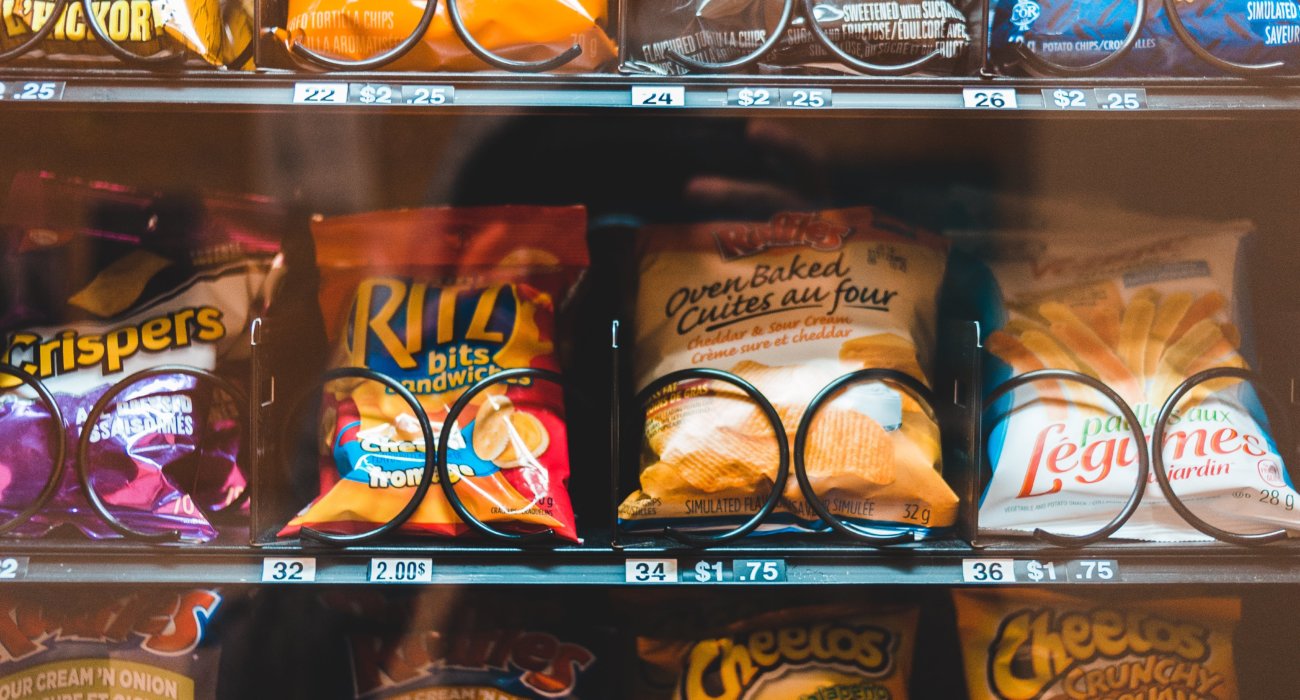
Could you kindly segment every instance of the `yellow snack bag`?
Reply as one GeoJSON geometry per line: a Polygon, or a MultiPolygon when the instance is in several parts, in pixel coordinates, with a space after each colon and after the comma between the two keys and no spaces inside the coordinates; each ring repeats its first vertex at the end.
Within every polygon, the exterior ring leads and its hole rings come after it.
{"type": "Polygon", "coordinates": [[[1175,698],[1191,700],[1227,700],[1239,697],[1232,649],[1232,634],[1240,616],[1240,601],[1234,598],[1118,599],[1111,593],[1104,599],[1089,599],[1037,590],[979,591],[953,591],[971,700],[1147,700],[1151,698],[1175,698]]]}
{"type": "Polygon", "coordinates": [[[826,605],[768,612],[692,638],[638,637],[637,650],[642,661],[660,674],[674,675],[673,700],[907,700],[918,613],[912,606],[844,607],[826,605]]]}
{"type": "MultiPolygon", "coordinates": [[[[858,369],[893,369],[926,384],[936,330],[936,296],[946,268],[947,243],[942,239],[865,207],[815,213],[783,213],[766,222],[730,222],[644,228],[636,238],[639,269],[635,318],[636,382],[639,390],[667,373],[688,368],[726,369],[753,384],[777,410],[790,445],[811,400],[824,386],[858,369]]],[[[640,489],[626,498],[618,513],[625,528],[651,530],[670,525],[687,530],[729,529],[749,518],[770,495],[777,478],[779,454],[771,423],[757,405],[732,385],[703,379],[682,381],[651,397],[647,409],[640,489]]],[[[922,535],[954,523],[959,500],[940,474],[939,427],[926,407],[890,382],[851,383],[822,406],[812,420],[804,457],[810,484],[835,517],[883,535],[912,530],[922,535]]],[[[826,528],[804,497],[792,471],[776,510],[761,527],[766,531],[826,528]]]]}

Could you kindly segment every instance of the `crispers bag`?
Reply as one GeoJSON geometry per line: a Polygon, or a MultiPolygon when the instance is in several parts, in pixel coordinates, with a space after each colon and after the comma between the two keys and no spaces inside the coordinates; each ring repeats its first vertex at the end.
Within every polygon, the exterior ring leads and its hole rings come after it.
{"type": "MultiPolygon", "coordinates": [[[[380,212],[320,220],[313,227],[321,276],[321,304],[335,349],[333,367],[367,367],[393,378],[416,397],[438,435],[456,398],[477,382],[510,367],[559,368],[555,354],[555,310],[588,262],[583,208],[491,207],[458,209],[448,208],[380,212]]],[[[449,445],[448,467],[458,495],[472,513],[484,522],[532,532],[551,527],[559,537],[577,540],[567,486],[569,468],[561,388],[526,377],[495,384],[477,395],[459,417],[449,445]]],[[[302,526],[339,535],[369,530],[391,519],[410,499],[423,473],[427,446],[412,408],[394,391],[375,381],[347,380],[327,383],[322,424],[328,428],[319,447],[335,464],[322,470],[321,496],[281,532],[292,535],[302,526]]],[[[402,528],[407,532],[453,535],[467,531],[440,489],[434,487],[402,528]]]]}

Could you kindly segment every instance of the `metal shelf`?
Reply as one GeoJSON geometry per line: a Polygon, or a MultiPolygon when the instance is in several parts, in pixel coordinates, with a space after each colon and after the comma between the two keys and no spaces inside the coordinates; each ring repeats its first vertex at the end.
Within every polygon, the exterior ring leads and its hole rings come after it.
{"type": "Polygon", "coordinates": [[[609,75],[555,75],[392,73],[323,73],[191,71],[162,74],[135,70],[8,67],[0,70],[0,108],[100,106],[120,110],[164,108],[211,110],[336,110],[408,112],[626,109],[753,114],[911,112],[1107,115],[1113,113],[1229,113],[1288,112],[1300,109],[1300,81],[1284,79],[1250,82],[1238,79],[1010,79],[907,77],[887,79],[851,76],[690,76],[670,78],[609,75]]]}
{"type": "MultiPolygon", "coordinates": [[[[373,583],[372,560],[380,559],[427,562],[427,575],[412,583],[456,585],[754,585],[958,585],[974,583],[970,567],[973,562],[1013,561],[1016,583],[1057,587],[1081,584],[1138,586],[1181,584],[1240,585],[1300,583],[1300,547],[1289,543],[1255,550],[1216,544],[1171,546],[1142,544],[1112,544],[1073,550],[1050,548],[1019,540],[997,541],[977,550],[960,541],[943,540],[879,550],[817,538],[757,538],[732,546],[696,551],[658,539],[629,540],[621,551],[594,537],[582,545],[523,550],[463,542],[398,543],[345,550],[280,543],[260,548],[230,543],[233,538],[202,546],[153,546],[119,542],[92,542],[69,540],[0,542],[0,577],[15,583],[207,583],[211,584],[272,583],[277,560],[311,558],[315,575],[301,577],[301,583],[332,584],[373,583]],[[1040,562],[1039,572],[1052,562],[1057,582],[1025,575],[1030,562],[1040,562]],[[697,571],[725,572],[724,581],[696,582],[697,571]],[[634,581],[637,560],[650,560],[644,581],[634,581]],[[781,574],[765,581],[766,562],[778,562],[781,574]],[[1081,562],[1109,562],[1110,576],[1090,565],[1083,570],[1081,562]],[[659,577],[654,563],[674,562],[659,577]],[[747,565],[757,574],[752,581],[744,578],[747,565]]],[[[1012,583],[1005,579],[987,583],[1012,583]]]]}

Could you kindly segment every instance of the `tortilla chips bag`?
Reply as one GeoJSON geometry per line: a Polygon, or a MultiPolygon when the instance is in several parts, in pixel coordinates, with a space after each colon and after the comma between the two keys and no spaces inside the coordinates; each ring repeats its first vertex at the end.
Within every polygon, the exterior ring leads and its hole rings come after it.
{"type": "Polygon", "coordinates": [[[918,614],[914,606],[844,607],[827,605],[766,612],[715,630],[699,630],[697,636],[638,637],[637,653],[652,672],[675,678],[671,697],[675,700],[830,700],[848,698],[907,700],[918,614]]]}
{"type": "MultiPolygon", "coordinates": [[[[639,388],[672,371],[707,366],[731,371],[755,385],[777,409],[790,442],[811,398],[836,378],[863,368],[893,369],[926,383],[936,330],[936,295],[945,270],[947,244],[943,239],[865,208],[813,213],[787,213],[759,223],[727,222],[643,229],[638,236],[639,275],[636,306],[636,383],[639,388]]],[[[683,381],[652,398],[645,416],[646,453],[638,490],[626,499],[619,510],[621,522],[637,530],[673,525],[687,529],[725,529],[747,520],[772,491],[779,457],[771,425],[759,408],[735,387],[710,380],[683,381]]],[[[805,459],[812,487],[838,517],[885,534],[911,530],[921,534],[953,524],[959,501],[940,473],[940,446],[937,422],[919,402],[886,382],[854,383],[822,407],[812,424],[805,459]]],[[[803,497],[792,470],[778,509],[762,527],[767,530],[825,528],[803,497]]]]}
{"type": "Polygon", "coordinates": [[[1201,598],[1143,599],[1120,597],[1111,592],[1103,599],[1088,599],[1040,590],[1021,589],[1002,591],[953,591],[971,700],[1011,700],[1193,698],[1200,700],[1234,700],[1239,697],[1232,647],[1233,632],[1241,614],[1238,598],[1201,598]]]}
{"type": "MultiPolygon", "coordinates": [[[[593,72],[614,59],[617,50],[603,28],[608,14],[608,0],[460,0],[458,5],[466,30],[493,53],[510,60],[539,61],[557,56],[576,44],[582,47],[582,53],[557,71],[572,72],[593,72]]],[[[288,0],[288,20],[289,40],[326,55],[351,60],[363,59],[392,49],[413,31],[425,9],[424,2],[404,2],[396,0],[288,0]]],[[[496,70],[473,55],[453,30],[445,3],[440,2],[424,38],[401,58],[385,68],[393,70],[450,71],[496,70]]]]}
{"type": "MultiPolygon", "coordinates": [[[[38,537],[67,522],[94,539],[119,536],[92,510],[74,470],[77,441],[83,431],[90,431],[87,471],[109,511],[130,527],[149,532],[179,531],[183,540],[206,541],[217,535],[207,515],[234,502],[247,485],[235,462],[240,450],[242,406],[206,381],[183,374],[166,374],[137,381],[120,393],[92,426],[86,423],[93,406],[110,387],[141,370],[171,363],[214,372],[238,385],[248,376],[250,320],[266,312],[283,272],[279,237],[287,217],[280,206],[257,198],[210,195],[193,200],[39,173],[16,177],[0,223],[6,254],[0,270],[0,359],[37,377],[54,396],[67,428],[65,471],[53,498],[13,534],[38,537]]],[[[50,411],[31,387],[0,372],[0,519],[7,521],[33,504],[51,472],[50,411]]]]}
{"type": "MultiPolygon", "coordinates": [[[[1162,405],[1181,382],[1206,368],[1249,367],[1250,339],[1243,326],[1245,310],[1240,269],[1249,223],[1168,222],[1133,216],[1122,234],[1076,235],[1070,232],[999,235],[997,248],[986,255],[998,284],[998,311],[985,342],[989,390],[1009,377],[1040,368],[1074,369],[1108,384],[1129,403],[1149,440],[1162,405]]],[[[1057,533],[1078,535],[1094,531],[1115,517],[1134,489],[1137,458],[1130,428],[1117,409],[1098,392],[1075,382],[1040,382],[1020,389],[985,415],[994,422],[988,446],[992,472],[980,509],[981,530],[1003,534],[1026,533],[1040,526],[1057,533]]],[[[1218,379],[1201,385],[1182,400],[1168,425],[1163,456],[1171,485],[1197,516],[1218,527],[1245,534],[1279,526],[1300,531],[1297,495],[1267,428],[1268,421],[1250,384],[1218,379]]],[[[1153,473],[1140,508],[1114,537],[1162,541],[1209,540],[1179,517],[1156,484],[1153,473]]]]}
{"type": "MultiPolygon", "coordinates": [[[[526,367],[559,371],[555,350],[555,310],[588,263],[585,210],[580,207],[488,207],[388,211],[318,220],[313,223],[327,333],[336,345],[333,367],[368,367],[391,377],[415,395],[438,436],[452,403],[470,386],[505,369],[526,367]]],[[[569,466],[561,387],[524,377],[494,385],[479,394],[459,417],[449,448],[449,468],[460,499],[481,520],[528,532],[551,527],[560,538],[577,540],[567,485],[569,466]]],[[[401,397],[374,381],[347,380],[327,384],[323,422],[330,427],[319,447],[337,466],[322,469],[321,496],[290,522],[281,535],[294,535],[302,525],[339,535],[365,531],[388,521],[408,502],[423,474],[427,446],[411,408],[401,397]]],[[[438,486],[433,487],[401,530],[412,533],[455,535],[468,531],[438,486]]]]}
{"type": "MultiPolygon", "coordinates": [[[[126,50],[141,55],[152,55],[164,50],[184,51],[213,65],[222,65],[223,14],[220,0],[186,0],[168,3],[151,0],[95,0],[92,4],[100,26],[108,36],[126,50]]],[[[35,50],[38,55],[60,58],[79,55],[109,56],[107,51],[88,27],[80,2],[70,2],[57,20],[51,18],[55,0],[0,0],[0,51],[24,41],[51,20],[57,22],[53,30],[35,50]]]]}

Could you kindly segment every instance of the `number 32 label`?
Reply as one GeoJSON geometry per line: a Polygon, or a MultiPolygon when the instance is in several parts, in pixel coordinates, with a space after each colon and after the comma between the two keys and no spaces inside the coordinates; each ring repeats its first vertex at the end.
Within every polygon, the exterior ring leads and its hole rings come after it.
{"type": "Polygon", "coordinates": [[[287,583],[299,583],[314,582],[316,578],[316,559],[309,557],[276,557],[263,559],[263,563],[261,579],[264,582],[287,583]]]}

